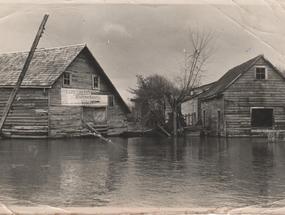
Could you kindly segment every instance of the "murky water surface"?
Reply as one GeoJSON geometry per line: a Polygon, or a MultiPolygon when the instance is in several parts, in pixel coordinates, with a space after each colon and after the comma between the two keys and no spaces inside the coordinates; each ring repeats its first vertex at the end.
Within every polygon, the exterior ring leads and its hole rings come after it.
{"type": "Polygon", "coordinates": [[[271,202],[285,198],[285,143],[268,144],[265,139],[222,139],[210,138],[206,139],[192,138],[174,140],[162,138],[132,138],[128,139],[114,138],[112,143],[103,143],[95,139],[36,140],[0,140],[0,201],[9,204],[23,204],[27,205],[42,204],[57,206],[174,206],[178,207],[229,206],[234,207],[271,202]]]}

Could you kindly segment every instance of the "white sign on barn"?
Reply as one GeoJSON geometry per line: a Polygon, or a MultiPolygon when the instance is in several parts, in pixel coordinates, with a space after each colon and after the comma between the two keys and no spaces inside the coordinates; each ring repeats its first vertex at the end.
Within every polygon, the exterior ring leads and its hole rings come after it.
{"type": "Polygon", "coordinates": [[[92,90],[84,89],[61,88],[61,103],[62,105],[73,106],[81,106],[98,107],[102,107],[107,106],[108,102],[108,96],[106,95],[98,95],[96,91],[92,90]]]}

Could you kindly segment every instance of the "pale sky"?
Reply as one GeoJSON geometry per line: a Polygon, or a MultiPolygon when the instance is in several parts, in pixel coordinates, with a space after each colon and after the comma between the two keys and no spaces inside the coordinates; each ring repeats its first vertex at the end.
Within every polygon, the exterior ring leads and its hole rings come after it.
{"type": "Polygon", "coordinates": [[[44,35],[41,39],[39,47],[52,47],[86,43],[91,51],[126,101],[131,97],[127,89],[136,86],[136,74],[147,75],[158,73],[173,79],[178,74],[183,58],[183,51],[188,42],[187,35],[189,28],[206,30],[214,32],[213,55],[208,64],[202,80],[204,84],[217,80],[229,69],[257,55],[262,54],[276,66],[285,68],[285,2],[274,0],[262,0],[258,1],[223,0],[215,1],[211,0],[197,1],[179,1],[180,4],[169,4],[168,0],[163,2],[167,4],[152,4],[150,0],[144,2],[147,4],[137,4],[139,1],[124,1],[132,4],[94,4],[89,1],[61,0],[48,1],[0,0],[0,52],[25,51],[29,49],[44,14],[50,14],[44,35]],[[183,2],[193,2],[190,4],[183,4],[183,2]]]}

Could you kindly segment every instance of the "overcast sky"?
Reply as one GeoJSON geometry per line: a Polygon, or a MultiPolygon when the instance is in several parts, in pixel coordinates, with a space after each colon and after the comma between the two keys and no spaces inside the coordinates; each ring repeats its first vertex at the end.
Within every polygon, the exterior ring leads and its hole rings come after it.
{"type": "Polygon", "coordinates": [[[46,4],[16,3],[26,1],[8,0],[0,0],[0,52],[7,52],[29,50],[44,13],[50,14],[45,33],[40,42],[39,47],[50,47],[86,43],[96,58],[126,101],[130,96],[128,89],[135,86],[137,74],[147,75],[155,73],[166,75],[171,78],[176,76],[183,61],[183,50],[187,44],[187,33],[189,28],[213,31],[215,36],[215,42],[212,44],[215,50],[202,80],[204,84],[217,80],[229,69],[257,55],[262,54],[274,64],[285,68],[285,4],[275,0],[259,1],[258,5],[248,1],[209,1],[202,1],[203,4],[172,5],[130,4],[90,4],[86,1],[65,1],[49,0],[54,4],[46,4]]]}

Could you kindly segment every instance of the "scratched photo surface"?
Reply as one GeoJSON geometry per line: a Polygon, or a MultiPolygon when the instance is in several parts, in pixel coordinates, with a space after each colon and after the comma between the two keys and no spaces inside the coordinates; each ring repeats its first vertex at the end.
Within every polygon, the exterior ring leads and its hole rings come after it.
{"type": "Polygon", "coordinates": [[[150,4],[93,4],[68,2],[52,4],[53,1],[40,1],[48,4],[17,3],[12,4],[2,0],[0,9],[1,17],[0,52],[24,51],[29,49],[42,18],[46,12],[50,15],[45,32],[38,47],[54,47],[77,44],[86,44],[90,48],[102,67],[107,71],[116,86],[126,101],[131,96],[127,88],[136,86],[136,74],[143,74],[147,75],[155,73],[175,77],[183,62],[183,51],[188,43],[189,29],[195,29],[214,32],[215,36],[214,51],[207,66],[207,72],[203,74],[203,84],[215,81],[232,67],[260,54],[268,55],[274,65],[280,66],[284,65],[285,33],[283,26],[285,17],[283,1],[254,1],[248,4],[244,1],[227,1],[220,3],[213,1],[184,5],[150,4]]]}
{"type": "MultiPolygon", "coordinates": [[[[217,138],[178,138],[174,140],[167,138],[141,137],[129,138],[111,137],[112,143],[105,144],[94,138],[78,139],[74,138],[66,139],[17,140],[5,139],[0,141],[0,202],[10,205],[90,206],[193,207],[242,207],[252,205],[267,204],[285,199],[285,148],[283,144],[268,145],[267,140],[246,138],[221,139],[217,138]]],[[[37,48],[49,48],[85,44],[108,76],[126,104],[131,106],[133,95],[130,89],[137,87],[137,75],[149,76],[153,74],[160,74],[174,81],[183,67],[185,50],[189,45],[189,31],[211,32],[214,37],[211,44],[212,54],[204,68],[200,82],[201,86],[216,81],[230,69],[262,54],[282,72],[285,68],[285,2],[277,0],[255,1],[199,1],[174,3],[165,1],[159,4],[148,2],[95,3],[91,1],[8,1],[0,0],[0,53],[10,53],[29,50],[44,14],[49,14],[49,19],[37,48]]],[[[106,97],[104,103],[108,102],[106,97]]]]}

